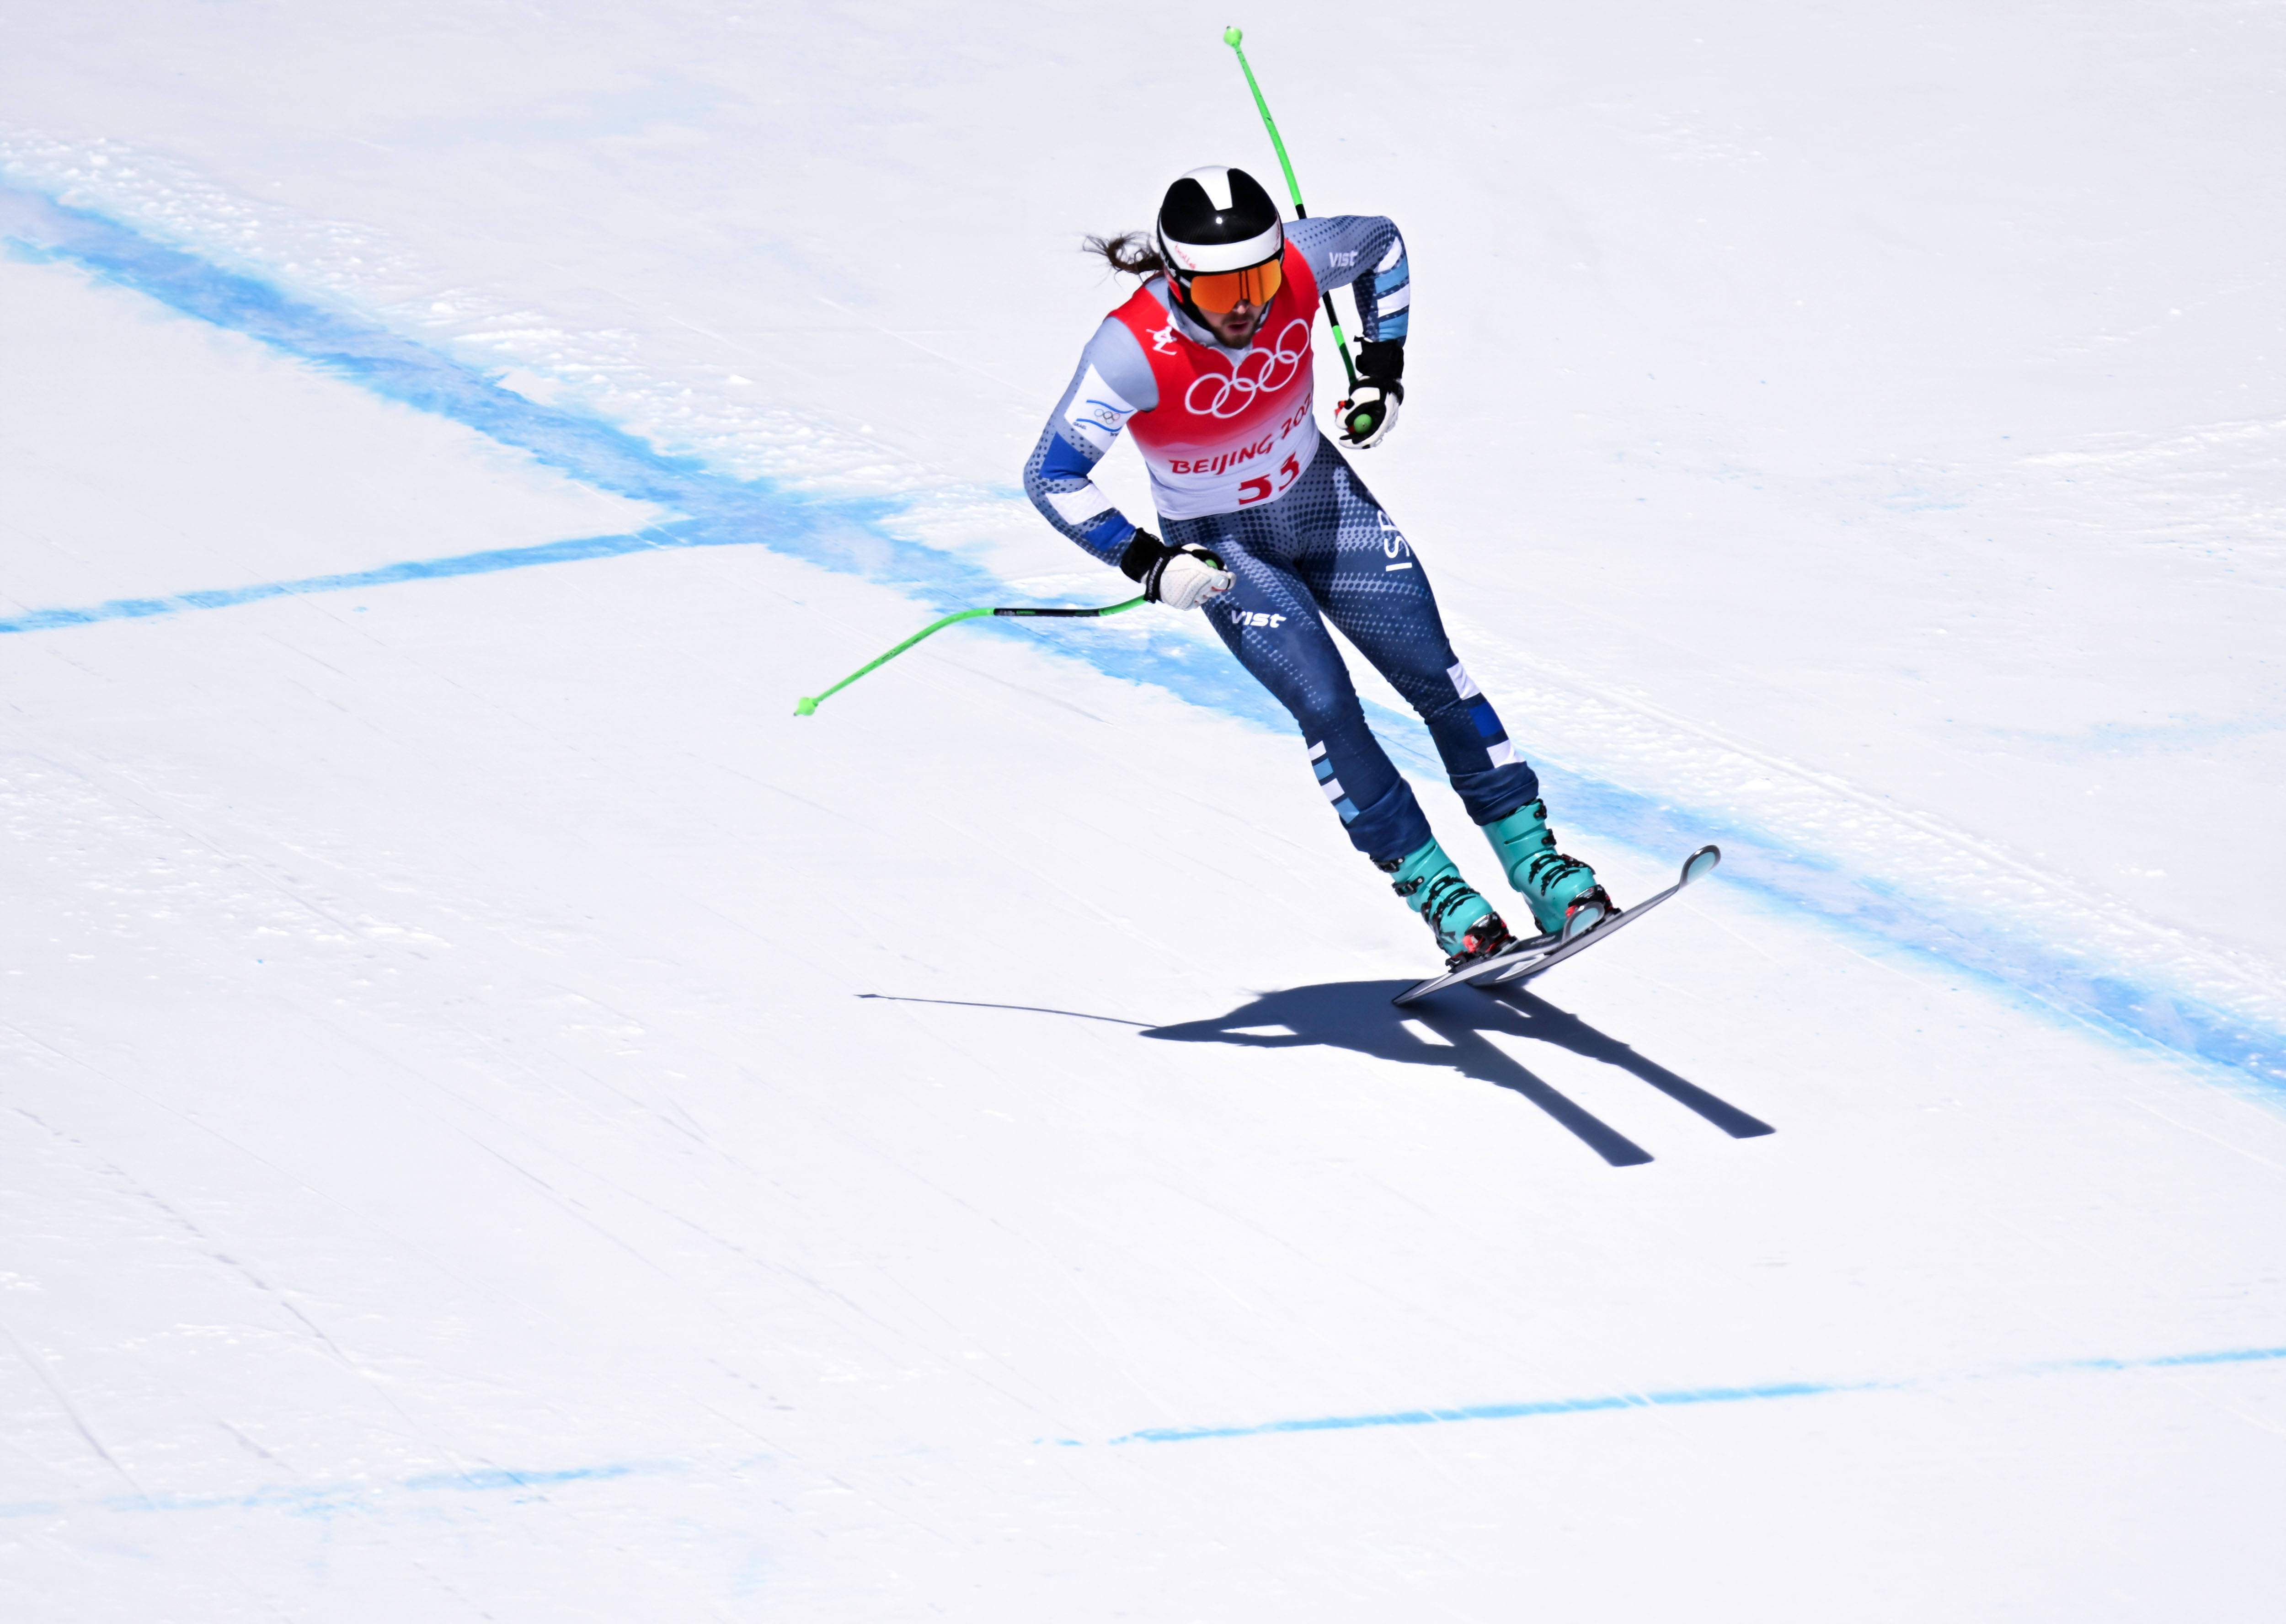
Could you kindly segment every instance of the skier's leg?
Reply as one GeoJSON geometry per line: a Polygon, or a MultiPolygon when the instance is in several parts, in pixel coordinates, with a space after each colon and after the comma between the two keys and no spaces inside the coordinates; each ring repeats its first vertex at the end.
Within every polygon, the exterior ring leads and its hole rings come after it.
{"type": "Polygon", "coordinates": [[[1515,888],[1525,897],[1541,930],[1558,930],[1585,903],[1608,905],[1588,865],[1559,853],[1547,824],[1537,775],[1514,746],[1489,699],[1483,695],[1451,649],[1426,573],[1408,541],[1332,446],[1326,446],[1310,474],[1323,469],[1339,521],[1297,556],[1297,572],[1331,619],[1415,708],[1428,727],[1456,792],[1493,846],[1515,888]]]}
{"type": "Polygon", "coordinates": [[[1426,724],[1453,784],[1475,823],[1487,824],[1539,796],[1537,776],[1510,740],[1491,702],[1479,692],[1452,649],[1424,569],[1408,541],[1331,445],[1322,447],[1306,478],[1323,478],[1336,520],[1316,530],[1296,558],[1296,571],[1330,620],[1389,681],[1426,724]]]}
{"type": "Polygon", "coordinates": [[[1345,666],[1309,594],[1292,571],[1285,533],[1296,514],[1290,509],[1166,521],[1166,540],[1176,545],[1195,543],[1213,550],[1236,579],[1233,587],[1203,608],[1230,652],[1295,716],[1315,776],[1355,847],[1391,879],[1398,894],[1429,922],[1442,950],[1450,955],[1490,951],[1508,936],[1497,913],[1460,875],[1434,839],[1413,792],[1370,731],[1345,666]]]}
{"type": "Polygon", "coordinates": [[[1248,538],[1226,516],[1217,519],[1167,522],[1167,540],[1177,546],[1197,541],[1215,551],[1235,579],[1233,587],[1203,606],[1210,624],[1234,657],[1291,713],[1301,730],[1321,792],[1334,807],[1354,846],[1375,863],[1400,858],[1430,837],[1427,823],[1409,788],[1370,731],[1345,666],[1312,601],[1269,537],[1248,538]]]}

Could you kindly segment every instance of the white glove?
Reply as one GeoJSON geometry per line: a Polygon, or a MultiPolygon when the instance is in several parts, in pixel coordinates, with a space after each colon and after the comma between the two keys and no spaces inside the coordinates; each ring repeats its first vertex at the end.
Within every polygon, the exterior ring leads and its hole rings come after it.
{"type": "Polygon", "coordinates": [[[1221,567],[1221,561],[1204,548],[1193,544],[1169,550],[1155,563],[1142,582],[1147,599],[1180,610],[1194,609],[1208,598],[1226,591],[1234,584],[1234,574],[1221,567]]]}
{"type": "Polygon", "coordinates": [[[1400,382],[1360,379],[1340,408],[1344,444],[1359,448],[1369,448],[1381,443],[1394,428],[1404,390],[1400,382]]]}

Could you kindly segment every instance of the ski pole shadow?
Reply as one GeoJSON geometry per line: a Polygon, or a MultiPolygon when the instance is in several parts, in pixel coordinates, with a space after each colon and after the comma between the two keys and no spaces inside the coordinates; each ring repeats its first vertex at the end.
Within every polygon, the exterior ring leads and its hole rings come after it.
{"type": "Polygon", "coordinates": [[[1389,1002],[1406,981],[1354,981],[1312,985],[1264,994],[1219,1017],[1146,1029],[1139,1036],[1159,1040],[1262,1047],[1329,1046],[1395,1062],[1456,1070],[1465,1076],[1510,1090],[1533,1102],[1612,1166],[1640,1165],[1654,1159],[1647,1152],[1539,1076],[1486,1036],[1491,1033],[1533,1038],[1624,1070],[1736,1139],[1772,1134],[1773,1128],[1525,989],[1501,989],[1490,993],[1467,988],[1399,1010],[1389,1002]],[[1407,1022],[1416,1022],[1443,1041],[1422,1037],[1407,1022]]]}

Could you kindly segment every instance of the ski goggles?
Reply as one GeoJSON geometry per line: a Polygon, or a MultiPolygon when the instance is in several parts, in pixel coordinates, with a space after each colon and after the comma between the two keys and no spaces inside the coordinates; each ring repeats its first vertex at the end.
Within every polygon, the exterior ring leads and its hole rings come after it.
{"type": "Polygon", "coordinates": [[[1244,270],[1227,272],[1194,274],[1184,279],[1183,286],[1191,304],[1202,312],[1218,316],[1229,312],[1243,302],[1258,308],[1267,305],[1283,285],[1281,260],[1273,259],[1244,270]]]}

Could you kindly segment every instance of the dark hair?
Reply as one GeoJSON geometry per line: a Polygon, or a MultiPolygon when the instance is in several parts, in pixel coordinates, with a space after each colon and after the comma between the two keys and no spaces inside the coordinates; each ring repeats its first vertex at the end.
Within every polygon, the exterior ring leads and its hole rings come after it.
{"type": "Polygon", "coordinates": [[[1145,233],[1131,232],[1111,237],[1092,235],[1083,238],[1082,253],[1100,256],[1116,272],[1144,277],[1166,272],[1167,266],[1145,233]]]}

